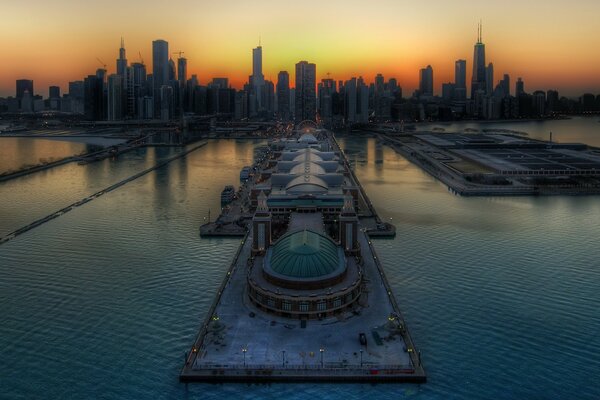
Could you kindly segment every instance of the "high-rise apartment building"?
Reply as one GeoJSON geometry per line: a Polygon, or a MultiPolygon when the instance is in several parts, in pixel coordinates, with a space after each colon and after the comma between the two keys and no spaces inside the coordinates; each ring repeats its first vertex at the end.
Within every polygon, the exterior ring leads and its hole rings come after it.
{"type": "Polygon", "coordinates": [[[277,104],[278,116],[283,120],[290,120],[290,97],[289,74],[287,71],[280,71],[278,74],[278,79],[276,89],[277,104]]]}
{"type": "Polygon", "coordinates": [[[159,39],[152,42],[153,54],[153,85],[154,111],[155,117],[161,117],[161,89],[163,86],[168,84],[169,76],[169,61],[168,42],[159,39]]]}
{"type": "Polygon", "coordinates": [[[295,89],[295,120],[298,122],[305,120],[310,120],[315,121],[316,113],[316,65],[313,63],[309,63],[306,61],[301,61],[296,64],[295,89]]]}

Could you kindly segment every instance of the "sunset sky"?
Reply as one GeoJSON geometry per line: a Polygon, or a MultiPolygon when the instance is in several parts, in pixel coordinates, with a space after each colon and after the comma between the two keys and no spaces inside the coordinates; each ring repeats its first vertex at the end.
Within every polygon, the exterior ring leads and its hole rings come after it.
{"type": "Polygon", "coordinates": [[[233,85],[239,88],[251,72],[251,50],[262,36],[264,73],[266,78],[275,81],[279,70],[289,70],[293,78],[294,64],[301,59],[316,63],[318,80],[329,74],[337,80],[361,75],[370,83],[377,73],[397,78],[407,97],[418,84],[418,70],[428,64],[433,66],[436,93],[441,93],[441,83],[453,80],[454,60],[466,58],[470,78],[477,23],[482,19],[488,61],[494,62],[496,82],[504,72],[511,75],[511,87],[518,76],[524,77],[527,91],[555,88],[561,90],[561,95],[578,96],[585,91],[600,93],[600,0],[528,0],[480,1],[452,0],[407,1],[403,0],[308,0],[298,1],[274,0],[225,0],[213,1],[191,0],[52,0],[7,1],[2,2],[0,17],[0,55],[0,96],[15,96],[15,78],[34,79],[35,93],[47,96],[49,85],[58,84],[66,92],[68,81],[81,79],[101,66],[96,57],[107,63],[109,72],[114,72],[120,39],[124,35],[129,63],[139,61],[138,51],[151,69],[151,41],[160,38],[169,41],[169,52],[183,50],[188,61],[188,75],[197,74],[202,85],[214,77],[229,77],[233,85]]]}

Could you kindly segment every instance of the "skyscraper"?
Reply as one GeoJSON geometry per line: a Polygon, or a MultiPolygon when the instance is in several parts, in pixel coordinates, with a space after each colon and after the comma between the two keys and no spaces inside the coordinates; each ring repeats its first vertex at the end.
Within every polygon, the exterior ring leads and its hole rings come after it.
{"type": "Polygon", "coordinates": [[[27,91],[33,96],[34,93],[33,88],[33,80],[22,79],[16,80],[16,99],[21,100],[25,91],[27,91]]]}
{"type": "Polygon", "coordinates": [[[356,108],[356,114],[357,122],[362,123],[367,123],[369,116],[369,88],[364,82],[364,81],[361,75],[357,80],[356,93],[357,94],[356,99],[357,103],[356,108]]]}
{"type": "Polygon", "coordinates": [[[420,70],[420,75],[419,88],[421,96],[433,96],[433,69],[429,64],[427,67],[420,70]]]}
{"type": "Polygon", "coordinates": [[[290,117],[290,94],[289,79],[289,75],[287,71],[280,71],[278,75],[277,88],[276,87],[277,97],[278,113],[279,117],[283,120],[288,120],[290,117]]]}
{"type": "Polygon", "coordinates": [[[122,76],[118,74],[111,74],[108,78],[108,121],[115,121],[123,119],[123,101],[124,97],[123,90],[123,83],[124,81],[122,76]]]}
{"type": "Polygon", "coordinates": [[[493,93],[494,72],[493,64],[491,63],[490,62],[486,68],[486,82],[485,89],[486,95],[491,96],[493,93]]]}
{"type": "Polygon", "coordinates": [[[172,58],[169,58],[168,63],[168,81],[171,82],[175,81],[176,79],[176,67],[175,63],[172,58]]]}
{"type": "Polygon", "coordinates": [[[377,74],[375,78],[375,94],[378,95],[382,95],[384,91],[385,86],[384,83],[384,76],[381,74],[377,74]]]}
{"type": "Polygon", "coordinates": [[[116,61],[116,70],[117,75],[119,75],[125,78],[127,65],[126,52],[126,51],[124,47],[124,40],[125,39],[121,38],[121,43],[119,51],[119,57],[116,61]]]}
{"type": "Polygon", "coordinates": [[[52,99],[56,99],[60,98],[60,87],[56,86],[49,86],[49,98],[52,99]]]}
{"type": "Polygon", "coordinates": [[[168,49],[168,42],[161,39],[153,41],[153,85],[154,107],[154,111],[155,117],[160,117],[161,113],[161,88],[168,83],[169,64],[168,49]]]}
{"type": "Polygon", "coordinates": [[[135,112],[134,113],[135,117],[139,119],[144,119],[144,98],[147,94],[145,90],[146,80],[146,66],[142,63],[132,63],[133,83],[133,90],[135,102],[134,105],[135,112]]]}
{"type": "Polygon", "coordinates": [[[525,93],[524,87],[524,83],[521,77],[519,77],[515,85],[515,97],[517,97],[517,99],[520,95],[525,93]]]}
{"type": "Polygon", "coordinates": [[[305,120],[311,120],[315,121],[316,109],[316,65],[313,63],[309,63],[306,61],[300,61],[296,66],[295,87],[296,91],[295,96],[295,120],[298,122],[305,120]]]}
{"type": "Polygon", "coordinates": [[[262,71],[262,46],[258,46],[252,50],[253,60],[253,65],[252,74],[253,76],[258,78],[259,77],[264,79],[264,77],[262,71]]]}
{"type": "Polygon", "coordinates": [[[260,112],[265,108],[263,90],[264,92],[264,76],[262,72],[262,47],[259,42],[259,46],[252,50],[252,74],[250,78],[250,85],[253,93],[252,93],[255,104],[250,108],[260,112]]]}
{"type": "Polygon", "coordinates": [[[503,78],[500,82],[501,89],[503,98],[504,97],[506,97],[510,96],[510,77],[508,74],[504,74],[503,78]]]}
{"type": "Polygon", "coordinates": [[[344,83],[345,103],[345,108],[344,113],[346,124],[350,125],[357,122],[356,114],[357,112],[357,86],[356,79],[354,77],[344,83]]]}
{"type": "Polygon", "coordinates": [[[482,42],[482,27],[481,22],[478,27],[478,37],[477,42],[474,47],[473,69],[471,91],[471,98],[474,99],[475,97],[475,93],[479,90],[486,91],[486,74],[485,51],[485,46],[482,42]]]}
{"type": "Polygon", "coordinates": [[[458,101],[462,101],[466,100],[467,93],[466,80],[466,60],[459,59],[455,63],[455,81],[453,98],[458,101]]]}
{"type": "Polygon", "coordinates": [[[333,97],[336,92],[336,81],[332,79],[322,79],[318,86],[318,112],[321,119],[327,126],[332,122],[333,114],[333,97]]]}
{"type": "Polygon", "coordinates": [[[460,59],[455,62],[455,87],[458,88],[465,88],[466,90],[466,60],[464,60],[460,59]]]}
{"type": "Polygon", "coordinates": [[[88,120],[99,120],[103,118],[103,83],[96,73],[96,75],[90,75],[83,80],[84,114],[88,120]]]}
{"type": "MultiPolygon", "coordinates": [[[[126,57],[126,51],[124,47],[124,39],[121,38],[119,53],[119,57],[116,61],[116,75],[120,77],[122,82],[120,86],[113,82],[113,93],[118,90],[123,97],[121,102],[117,103],[113,101],[113,107],[121,107],[121,110],[112,110],[113,117],[117,116],[120,120],[126,113],[131,115],[134,111],[133,87],[129,83],[130,77],[128,73],[128,63],[126,57]]],[[[110,78],[109,76],[108,100],[109,102],[108,110],[109,114],[109,120],[117,120],[115,119],[111,119],[110,78]]]]}
{"type": "Polygon", "coordinates": [[[181,86],[185,85],[187,80],[187,59],[183,57],[179,57],[177,61],[177,74],[178,80],[181,86]]]}

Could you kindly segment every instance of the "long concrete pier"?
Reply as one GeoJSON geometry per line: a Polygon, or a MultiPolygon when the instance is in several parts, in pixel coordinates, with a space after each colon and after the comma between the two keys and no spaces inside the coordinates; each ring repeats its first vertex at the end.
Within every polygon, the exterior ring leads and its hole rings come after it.
{"type": "Polygon", "coordinates": [[[344,166],[355,186],[360,188],[362,206],[368,206],[369,215],[359,220],[358,242],[362,253],[363,295],[359,301],[360,307],[331,318],[304,320],[296,320],[260,311],[248,298],[247,279],[251,264],[252,232],[247,233],[234,256],[190,351],[186,353],[185,362],[180,374],[180,382],[303,382],[404,382],[421,383],[426,381],[426,374],[407,326],[368,233],[368,228],[377,215],[366,193],[355,176],[338,144],[334,141],[344,166]]]}
{"type": "Polygon", "coordinates": [[[177,159],[184,157],[188,154],[204,146],[208,142],[203,142],[197,145],[163,161],[151,167],[133,175],[110,186],[50,214],[14,231],[5,236],[0,238],[0,245],[9,241],[24,233],[29,231],[68,212],[93,200],[122,186],[151,172],[164,166],[177,159]]]}

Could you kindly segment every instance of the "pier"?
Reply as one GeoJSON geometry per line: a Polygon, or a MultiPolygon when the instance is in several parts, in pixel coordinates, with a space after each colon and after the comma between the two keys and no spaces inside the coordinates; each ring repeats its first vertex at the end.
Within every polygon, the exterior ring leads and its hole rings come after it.
{"type": "MultiPolygon", "coordinates": [[[[249,382],[406,382],[421,383],[427,380],[420,353],[416,348],[372,243],[371,232],[380,232],[385,236],[396,232],[394,228],[381,222],[365,191],[351,169],[345,156],[331,133],[325,133],[330,148],[338,154],[346,184],[355,191],[360,210],[355,216],[357,235],[347,256],[348,268],[358,268],[358,278],[350,276],[346,279],[359,279],[360,287],[351,292],[360,294],[353,306],[335,309],[336,290],[350,294],[347,283],[331,284],[327,290],[309,289],[303,284],[296,290],[274,288],[268,303],[260,304],[254,286],[269,285],[257,271],[270,256],[271,252],[257,251],[256,223],[264,222],[266,197],[259,198],[256,214],[248,220],[246,232],[221,285],[190,350],[186,354],[180,377],[181,382],[224,382],[228,381],[249,382]],[[324,296],[332,296],[327,302],[335,311],[319,313],[306,305],[306,315],[302,314],[302,306],[287,305],[276,298],[291,293],[291,298],[309,304],[324,296]],[[287,314],[295,309],[299,319],[287,314]]],[[[303,211],[292,213],[287,233],[282,238],[306,236],[308,228],[312,238],[316,233],[322,217],[325,224],[338,224],[311,207],[303,211]]],[[[341,218],[351,221],[352,204],[346,200],[341,218]]],[[[283,238],[273,242],[275,252],[287,244],[283,238]]],[[[348,249],[348,236],[340,234],[341,243],[348,249]]],[[[282,203],[274,196],[272,204],[282,203]]],[[[248,193],[252,190],[251,186],[243,190],[248,193]]],[[[308,171],[308,164],[302,168],[308,171]]]]}

